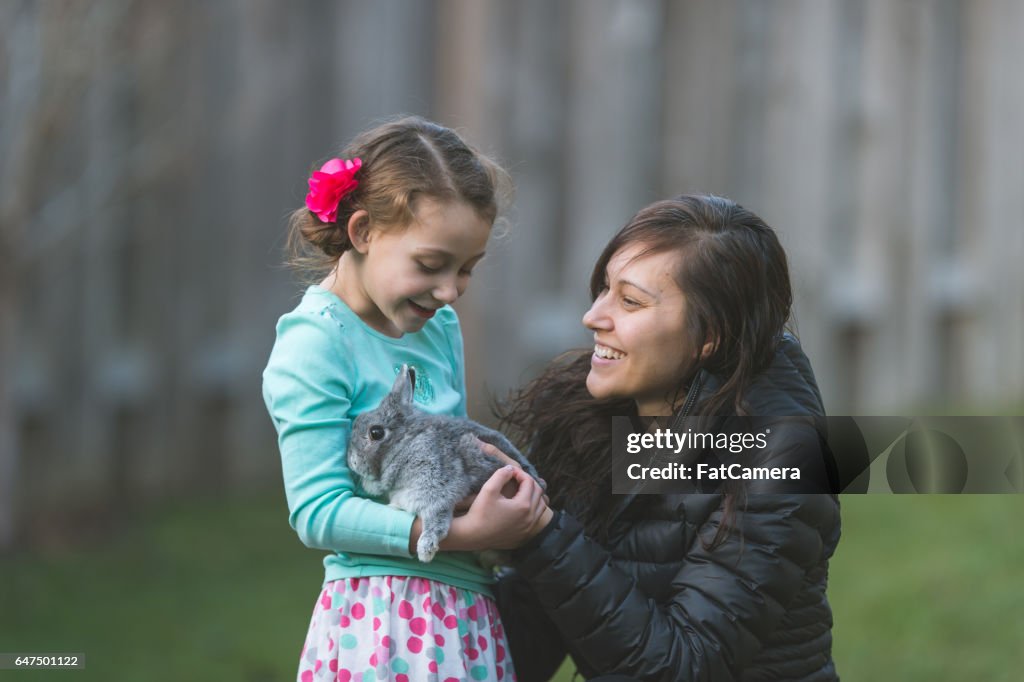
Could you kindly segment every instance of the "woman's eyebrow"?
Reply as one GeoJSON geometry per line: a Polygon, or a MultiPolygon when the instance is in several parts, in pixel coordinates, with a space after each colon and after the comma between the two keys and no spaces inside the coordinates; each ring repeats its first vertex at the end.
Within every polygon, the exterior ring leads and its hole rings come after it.
{"type": "Polygon", "coordinates": [[[626,285],[631,286],[639,290],[644,293],[653,298],[658,298],[658,295],[641,286],[630,280],[620,279],[619,281],[621,285],[626,285]]]}

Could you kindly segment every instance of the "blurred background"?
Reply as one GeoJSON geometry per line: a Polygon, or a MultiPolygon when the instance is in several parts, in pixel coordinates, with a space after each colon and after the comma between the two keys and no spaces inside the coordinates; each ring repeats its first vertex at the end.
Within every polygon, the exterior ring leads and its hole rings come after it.
{"type": "MultiPolygon", "coordinates": [[[[274,432],[260,397],[260,374],[273,342],[275,320],[297,303],[302,287],[282,263],[286,213],[302,204],[309,170],[382,117],[415,112],[455,128],[510,169],[518,190],[506,223],[459,308],[466,339],[471,416],[488,421],[490,401],[532,377],[554,354],[590,343],[582,325],[590,268],[604,244],[640,206],[685,191],[728,195],[774,225],[790,256],[796,294],[796,326],[833,414],[1020,412],[1024,399],[1024,166],[1024,4],[1013,0],[394,0],[331,2],[98,0],[0,2],[0,651],[85,651],[87,679],[277,679],[291,675],[322,573],[318,553],[302,547],[287,525],[274,432]]],[[[1009,520],[1024,512],[1020,496],[934,498],[845,497],[844,538],[833,565],[837,665],[844,679],[1018,679],[1024,664],[1024,549],[1009,520]]]]}

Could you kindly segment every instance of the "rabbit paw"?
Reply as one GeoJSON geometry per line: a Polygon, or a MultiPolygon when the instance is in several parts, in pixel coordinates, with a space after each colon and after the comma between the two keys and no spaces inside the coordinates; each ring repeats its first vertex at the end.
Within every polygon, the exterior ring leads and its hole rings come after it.
{"type": "Polygon", "coordinates": [[[424,533],[419,539],[417,543],[417,554],[420,561],[426,563],[431,562],[439,549],[440,538],[430,534],[424,533]]]}

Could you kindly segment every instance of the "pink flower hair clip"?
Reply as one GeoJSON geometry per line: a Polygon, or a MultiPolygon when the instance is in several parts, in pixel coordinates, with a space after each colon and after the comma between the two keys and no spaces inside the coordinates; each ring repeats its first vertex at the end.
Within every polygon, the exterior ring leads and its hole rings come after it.
{"type": "Polygon", "coordinates": [[[355,189],[358,185],[355,175],[362,165],[361,159],[357,158],[346,160],[335,158],[327,161],[319,171],[314,171],[308,181],[310,191],[306,196],[305,202],[308,209],[322,221],[328,223],[334,222],[337,217],[338,205],[341,199],[355,189]]]}

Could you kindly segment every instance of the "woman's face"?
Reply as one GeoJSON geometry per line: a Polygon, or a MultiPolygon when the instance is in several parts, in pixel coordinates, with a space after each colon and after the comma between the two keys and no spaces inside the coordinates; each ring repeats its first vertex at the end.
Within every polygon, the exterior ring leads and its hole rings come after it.
{"type": "Polygon", "coordinates": [[[639,414],[646,416],[671,415],[674,407],[671,402],[686,369],[696,357],[696,351],[688,339],[685,329],[687,303],[673,276],[679,255],[671,252],[639,255],[645,245],[635,244],[621,248],[610,260],[606,269],[605,286],[583,318],[583,324],[594,333],[595,345],[586,386],[594,398],[632,398],[637,404],[639,414]]]}

